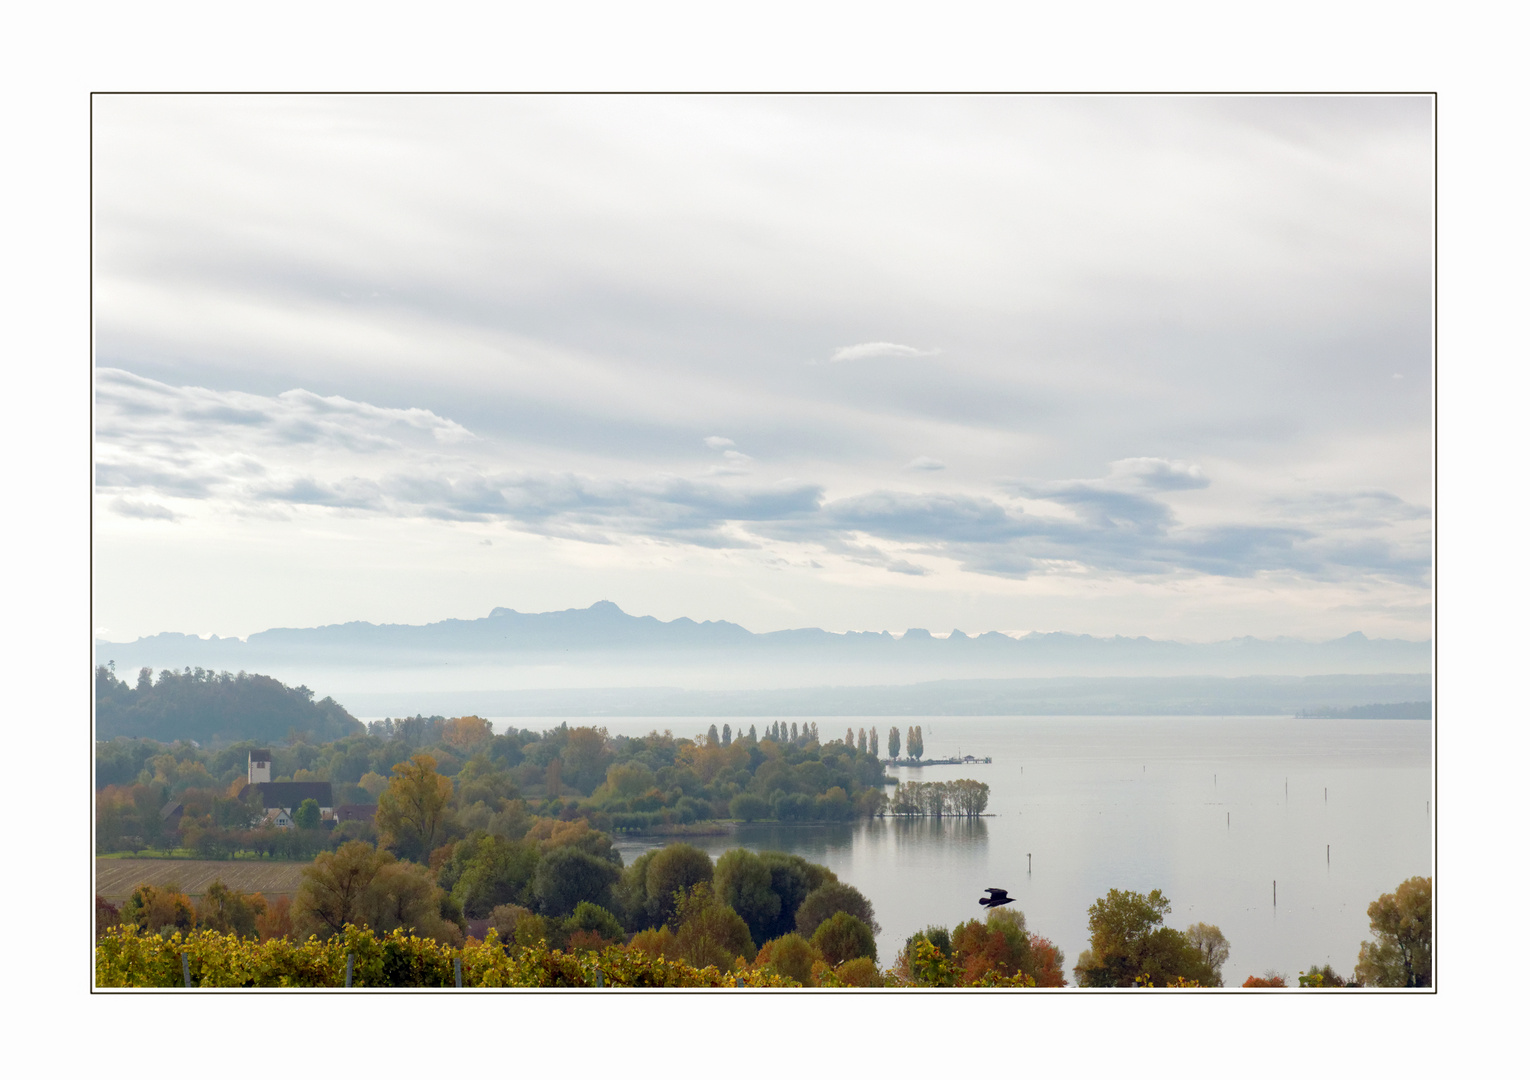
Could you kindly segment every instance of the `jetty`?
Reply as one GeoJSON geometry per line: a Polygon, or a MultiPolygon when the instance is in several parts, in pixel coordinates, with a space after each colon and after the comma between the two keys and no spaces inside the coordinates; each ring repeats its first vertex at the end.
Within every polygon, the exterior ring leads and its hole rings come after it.
{"type": "Polygon", "coordinates": [[[899,767],[919,767],[943,765],[992,764],[992,757],[977,757],[970,755],[965,756],[934,759],[897,758],[882,759],[884,765],[899,767]]]}

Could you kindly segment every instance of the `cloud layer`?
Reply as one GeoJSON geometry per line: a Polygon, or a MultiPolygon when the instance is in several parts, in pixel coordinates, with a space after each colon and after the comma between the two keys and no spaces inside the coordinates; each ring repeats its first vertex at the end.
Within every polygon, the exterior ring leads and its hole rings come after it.
{"type": "MultiPolygon", "coordinates": [[[[127,585],[141,568],[165,578],[271,522],[257,549],[216,567],[222,591],[164,590],[151,603],[216,613],[266,602],[241,590],[250,557],[267,560],[273,582],[343,533],[328,618],[348,619],[384,572],[401,620],[434,620],[456,537],[493,556],[496,586],[539,599],[484,598],[525,609],[613,599],[635,610],[729,618],[751,625],[955,625],[1056,628],[1163,634],[1193,623],[1204,633],[1428,633],[1432,486],[1433,117],[1429,97],[790,96],[233,97],[101,95],[92,109],[99,517],[102,623],[126,627],[150,601],[127,585]],[[366,562],[355,537],[382,544],[366,562]]],[[[190,623],[228,632],[213,614],[190,623]]]]}
{"type": "Polygon", "coordinates": [[[1181,524],[1167,496],[1212,486],[1201,467],[1185,461],[1140,457],[1112,461],[1100,478],[1073,480],[998,479],[987,492],[871,490],[830,498],[823,483],[730,481],[750,459],[721,436],[702,440],[726,465],[697,468],[696,475],[595,475],[512,467],[501,449],[429,410],[388,408],[295,390],[272,396],[167,385],[117,370],[103,368],[97,375],[97,485],[113,514],[173,522],[186,515],[165,503],[212,502],[238,514],[301,507],[393,517],[500,523],[518,530],[607,545],[637,538],[710,548],[803,544],[899,574],[921,576],[932,570],[913,558],[954,562],[966,573],[1019,578],[1048,573],[1186,574],[1243,577],[1269,572],[1321,578],[1362,575],[1419,583],[1428,580],[1427,511],[1385,492],[1319,493],[1304,500],[1271,502],[1257,521],[1227,521],[1190,527],[1181,524]]]}

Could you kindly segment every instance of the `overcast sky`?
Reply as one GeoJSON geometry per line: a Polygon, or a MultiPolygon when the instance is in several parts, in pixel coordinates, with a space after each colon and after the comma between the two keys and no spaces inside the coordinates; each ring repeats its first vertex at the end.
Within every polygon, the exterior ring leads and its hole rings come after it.
{"type": "Polygon", "coordinates": [[[339,621],[414,622],[615,602],[635,614],[729,619],[751,628],[1051,630],[1209,640],[1245,635],[1428,637],[1431,619],[1433,118],[1429,98],[893,97],[568,97],[96,97],[94,111],[96,382],[95,625],[114,641],[165,630],[226,635],[339,621]]]}

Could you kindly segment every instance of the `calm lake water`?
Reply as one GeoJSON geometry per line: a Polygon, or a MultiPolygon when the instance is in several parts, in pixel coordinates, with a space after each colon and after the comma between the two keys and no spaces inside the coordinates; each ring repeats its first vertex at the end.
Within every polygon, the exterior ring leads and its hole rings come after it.
{"type": "MultiPolygon", "coordinates": [[[[731,836],[701,837],[691,841],[715,856],[732,847],[789,851],[826,865],[870,897],[882,926],[878,960],[888,965],[911,933],[932,923],[949,926],[983,914],[976,901],[986,887],[1008,888],[1031,928],[1064,949],[1068,969],[1087,942],[1087,907],[1112,887],[1146,892],[1159,887],[1173,904],[1167,923],[1180,929],[1197,920],[1219,925],[1232,947],[1223,975],[1230,986],[1271,969],[1293,976],[1316,962],[1348,974],[1368,933],[1366,905],[1410,876],[1433,876],[1432,723],[1425,720],[1301,720],[1284,717],[1156,717],[1006,717],[818,718],[823,732],[877,726],[885,748],[887,728],[923,724],[927,757],[992,756],[993,764],[889,770],[904,780],[978,779],[990,785],[989,818],[935,822],[885,819],[851,825],[739,827],[731,836]]],[[[597,721],[615,735],[668,728],[685,735],[705,730],[711,718],[604,718],[597,721]]],[[[619,841],[627,863],[662,839],[619,841]]],[[[540,728],[543,722],[519,719],[516,726],[540,728]]],[[[744,719],[763,728],[775,718],[744,719]]]]}

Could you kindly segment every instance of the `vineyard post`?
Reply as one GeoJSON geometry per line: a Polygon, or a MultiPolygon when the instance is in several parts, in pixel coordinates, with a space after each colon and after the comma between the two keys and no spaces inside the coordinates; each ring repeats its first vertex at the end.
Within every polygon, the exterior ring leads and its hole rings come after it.
{"type": "Polygon", "coordinates": [[[463,983],[462,976],[462,962],[460,956],[454,958],[454,970],[455,984],[456,988],[462,988],[463,983]]]}
{"type": "Polygon", "coordinates": [[[188,954],[184,950],[181,954],[183,980],[185,988],[191,988],[192,984],[190,975],[188,954]]]}
{"type": "Polygon", "coordinates": [[[353,980],[354,953],[347,953],[346,958],[345,981],[345,988],[352,988],[353,980]]]}

